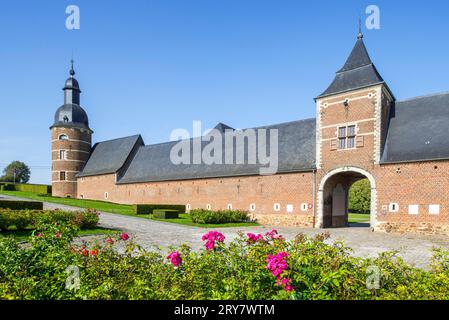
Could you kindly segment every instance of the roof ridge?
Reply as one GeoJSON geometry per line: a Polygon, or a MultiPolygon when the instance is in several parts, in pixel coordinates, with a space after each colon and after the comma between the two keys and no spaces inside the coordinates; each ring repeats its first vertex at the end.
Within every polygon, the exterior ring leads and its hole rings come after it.
{"type": "Polygon", "coordinates": [[[430,94],[422,95],[414,97],[396,101],[396,103],[408,102],[411,101],[426,98],[434,97],[436,96],[449,95],[449,90],[447,91],[446,91],[430,94]]]}
{"type": "Polygon", "coordinates": [[[102,143],[115,141],[129,138],[141,136],[140,134],[134,134],[136,135],[132,135],[123,137],[116,138],[108,140],[107,140],[96,142],[96,144],[98,144],[102,143]]]}

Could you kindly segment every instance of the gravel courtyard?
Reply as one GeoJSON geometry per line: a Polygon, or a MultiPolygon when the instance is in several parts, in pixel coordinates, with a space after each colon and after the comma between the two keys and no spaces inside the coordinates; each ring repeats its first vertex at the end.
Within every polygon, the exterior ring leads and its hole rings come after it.
{"type": "MultiPolygon", "coordinates": [[[[444,247],[449,249],[449,237],[441,236],[430,236],[410,234],[404,235],[370,232],[368,228],[359,227],[332,229],[314,229],[277,227],[278,232],[288,239],[292,239],[298,234],[314,235],[325,231],[330,232],[331,236],[328,241],[343,240],[353,251],[354,255],[361,257],[372,257],[383,251],[400,250],[399,255],[408,262],[419,267],[425,267],[428,263],[434,247],[444,247]]],[[[184,243],[196,249],[202,246],[201,237],[208,229],[181,225],[165,222],[160,222],[142,218],[102,212],[100,219],[100,226],[108,228],[115,228],[127,232],[137,243],[146,248],[159,247],[178,246],[184,243]]],[[[263,233],[271,228],[267,227],[255,226],[251,227],[220,228],[221,232],[225,234],[227,242],[237,236],[238,231],[258,233],[263,233]]],[[[50,203],[44,203],[44,207],[50,209],[79,210],[79,208],[50,203]]],[[[0,198],[12,198],[3,194],[0,198]]]]}

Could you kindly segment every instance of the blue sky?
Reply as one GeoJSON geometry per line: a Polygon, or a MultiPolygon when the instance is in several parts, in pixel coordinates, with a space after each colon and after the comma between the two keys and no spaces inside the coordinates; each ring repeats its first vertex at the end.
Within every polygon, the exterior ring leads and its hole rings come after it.
{"type": "Polygon", "coordinates": [[[448,1],[354,1],[224,0],[60,1],[18,1],[0,3],[0,115],[1,123],[0,148],[0,170],[12,160],[22,160],[32,168],[32,183],[50,183],[50,126],[56,109],[63,103],[62,87],[68,75],[69,61],[74,51],[76,75],[82,90],[81,103],[89,116],[94,142],[140,133],[147,144],[168,141],[172,129],[185,128],[192,131],[192,120],[201,120],[206,130],[221,121],[237,129],[315,117],[313,98],[325,90],[349,54],[356,40],[358,16],[366,17],[365,8],[372,3],[380,8],[381,30],[364,30],[366,44],[372,59],[398,99],[406,98],[449,90],[448,1]],[[77,4],[81,12],[81,30],[65,29],[66,5],[77,4]]]}

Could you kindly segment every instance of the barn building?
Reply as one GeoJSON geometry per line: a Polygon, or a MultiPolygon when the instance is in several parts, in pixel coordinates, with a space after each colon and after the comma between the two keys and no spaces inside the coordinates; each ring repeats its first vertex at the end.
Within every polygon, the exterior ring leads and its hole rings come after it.
{"type": "MultiPolygon", "coordinates": [[[[93,132],[90,127],[87,114],[80,105],[80,87],[74,75],[73,65],[64,87],[64,104],[56,112],[51,130],[52,142],[52,183],[54,196],[102,200],[127,204],[149,203],[154,204],[185,204],[188,210],[195,208],[248,210],[252,216],[262,224],[324,228],[342,227],[348,225],[348,190],[354,182],[367,177],[371,186],[371,206],[370,225],[373,230],[391,232],[418,232],[430,234],[449,234],[449,93],[436,94],[398,101],[372,62],[363,41],[363,34],[359,32],[354,48],[328,88],[316,98],[316,119],[306,119],[256,128],[276,131],[278,163],[276,174],[260,174],[263,162],[250,162],[246,153],[244,163],[204,163],[172,163],[171,154],[178,141],[146,145],[140,135],[99,142],[92,147],[91,140],[93,132]]],[[[195,139],[199,139],[203,148],[210,139],[191,138],[186,143],[193,147],[189,159],[195,158],[195,139]]],[[[232,132],[234,128],[220,123],[214,129],[219,132],[232,132]]],[[[235,147],[222,143],[225,151],[235,152],[235,147]]]]}

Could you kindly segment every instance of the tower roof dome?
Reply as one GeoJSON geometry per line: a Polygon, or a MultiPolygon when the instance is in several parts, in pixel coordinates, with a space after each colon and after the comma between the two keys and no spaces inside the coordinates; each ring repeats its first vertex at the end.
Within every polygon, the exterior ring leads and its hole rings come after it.
{"type": "Polygon", "coordinates": [[[92,131],[89,127],[89,123],[87,114],[84,109],[80,105],[80,94],[81,92],[78,81],[74,78],[75,72],[73,68],[73,59],[71,63],[70,77],[66,80],[64,88],[64,104],[58,108],[54,116],[54,122],[51,128],[56,127],[64,127],[81,128],[86,129],[92,131]]]}

